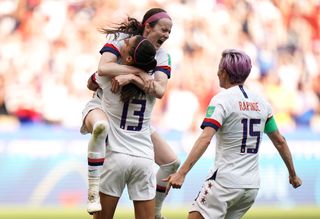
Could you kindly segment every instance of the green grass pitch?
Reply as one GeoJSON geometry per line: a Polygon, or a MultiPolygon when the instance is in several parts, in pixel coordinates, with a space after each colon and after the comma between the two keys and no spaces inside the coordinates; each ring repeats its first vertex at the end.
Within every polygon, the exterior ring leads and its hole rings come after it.
{"type": "MultiPolygon", "coordinates": [[[[40,209],[7,208],[0,208],[0,218],[3,219],[88,219],[93,218],[83,209],[56,209],[52,208],[40,209]]],[[[303,207],[295,208],[281,209],[274,207],[253,207],[242,219],[320,219],[320,207],[303,207]]],[[[187,209],[182,208],[172,209],[167,209],[163,212],[168,219],[183,219],[187,218],[187,209]]],[[[133,209],[125,208],[119,208],[116,212],[114,219],[133,219],[133,209]]]]}

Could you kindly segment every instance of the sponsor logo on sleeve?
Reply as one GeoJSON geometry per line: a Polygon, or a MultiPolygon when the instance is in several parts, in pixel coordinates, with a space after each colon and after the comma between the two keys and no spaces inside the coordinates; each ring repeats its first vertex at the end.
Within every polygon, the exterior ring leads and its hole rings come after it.
{"type": "Polygon", "coordinates": [[[207,108],[206,117],[211,117],[214,112],[215,108],[215,106],[210,106],[207,108]]]}

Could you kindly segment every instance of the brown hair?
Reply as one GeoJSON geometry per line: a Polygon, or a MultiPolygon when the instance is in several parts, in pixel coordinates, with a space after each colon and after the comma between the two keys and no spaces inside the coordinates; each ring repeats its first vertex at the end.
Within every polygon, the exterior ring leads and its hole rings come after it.
{"type": "MultiPolygon", "coordinates": [[[[139,35],[135,41],[134,44],[129,51],[129,55],[133,57],[133,66],[137,67],[147,72],[151,71],[152,70],[156,67],[157,63],[156,58],[155,60],[156,50],[150,41],[139,35]]],[[[134,84],[130,83],[122,87],[120,94],[120,97],[121,101],[126,102],[133,98],[139,98],[145,95],[145,92],[138,87],[134,84]]]]}
{"type": "MultiPolygon", "coordinates": [[[[119,35],[119,33],[124,33],[129,35],[130,38],[130,36],[139,35],[143,35],[144,29],[145,28],[143,24],[144,24],[146,20],[155,14],[162,12],[167,12],[163,9],[159,8],[152,8],[147,11],[144,16],[142,21],[140,22],[136,19],[128,16],[127,20],[121,23],[117,24],[113,27],[109,28],[101,28],[101,32],[108,35],[110,34],[114,34],[116,39],[119,35]]],[[[156,20],[149,23],[150,26],[153,27],[157,24],[158,20],[156,20]]]]}

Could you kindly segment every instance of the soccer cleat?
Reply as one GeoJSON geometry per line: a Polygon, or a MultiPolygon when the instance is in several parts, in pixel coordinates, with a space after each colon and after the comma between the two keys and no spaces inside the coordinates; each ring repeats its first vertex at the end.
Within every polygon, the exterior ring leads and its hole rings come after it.
{"type": "Polygon", "coordinates": [[[87,210],[90,215],[92,215],[94,213],[102,210],[102,206],[101,208],[99,193],[91,190],[89,190],[88,195],[87,210]]]}

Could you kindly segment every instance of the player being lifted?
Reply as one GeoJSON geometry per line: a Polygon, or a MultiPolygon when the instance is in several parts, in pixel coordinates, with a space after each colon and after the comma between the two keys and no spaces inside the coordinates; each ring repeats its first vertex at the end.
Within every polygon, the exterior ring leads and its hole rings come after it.
{"type": "MultiPolygon", "coordinates": [[[[101,51],[102,55],[99,65],[99,75],[117,76],[114,81],[114,91],[121,85],[122,79],[120,75],[127,74],[139,75],[145,81],[145,92],[159,98],[163,96],[166,88],[168,79],[171,74],[170,57],[161,47],[165,41],[169,38],[172,26],[172,22],[170,17],[165,10],[158,8],[152,8],[146,12],[141,22],[129,17],[127,22],[123,22],[117,27],[113,29],[105,29],[103,33],[118,35],[118,42],[114,41],[114,45],[107,43],[101,51]],[[117,49],[113,46],[120,42],[121,38],[136,35],[142,35],[150,41],[155,47],[157,51],[156,55],[157,65],[155,69],[154,77],[151,81],[149,77],[143,70],[131,66],[121,65],[117,62],[117,49]]],[[[104,147],[103,141],[97,141],[96,138],[103,139],[107,136],[108,125],[106,116],[101,107],[101,89],[98,89],[93,98],[86,106],[83,112],[83,124],[81,128],[81,133],[98,133],[94,131],[97,129],[99,136],[96,134],[92,135],[89,145],[88,161],[96,160],[96,162],[89,162],[89,179],[88,212],[91,213],[101,210],[98,195],[97,197],[100,172],[99,173],[104,161],[104,151],[96,149],[104,147]],[[105,131],[101,131],[98,125],[103,129],[105,131]]],[[[177,157],[170,147],[159,135],[154,129],[152,129],[151,136],[155,152],[155,161],[160,167],[157,173],[156,206],[156,218],[161,218],[161,210],[162,204],[166,196],[165,190],[167,183],[161,180],[176,171],[180,163],[177,157]]]]}
{"type": "MultiPolygon", "coordinates": [[[[96,73],[95,81],[103,91],[101,98],[102,102],[101,105],[108,119],[108,130],[102,129],[106,126],[99,126],[107,121],[97,122],[97,127],[92,134],[94,135],[100,130],[107,131],[108,135],[105,158],[107,161],[102,169],[100,188],[100,195],[102,210],[94,213],[94,218],[108,219],[113,217],[118,201],[121,196],[125,186],[127,186],[130,199],[133,200],[136,218],[142,218],[149,219],[154,218],[154,203],[156,179],[153,167],[154,159],[154,151],[150,136],[151,132],[150,125],[151,114],[156,98],[147,94],[142,90],[144,83],[140,77],[131,74],[116,76],[100,76],[96,73]],[[120,78],[124,83],[120,92],[113,93],[115,81],[120,78]]],[[[157,62],[155,58],[156,51],[153,45],[146,39],[138,35],[129,38],[125,38],[118,44],[109,40],[110,45],[116,45],[112,48],[117,50],[118,59],[121,64],[135,66],[147,72],[153,72],[157,62]]],[[[94,139],[104,142],[106,140],[98,137],[94,139]]],[[[96,162],[93,158],[92,163],[96,162]]]]}

